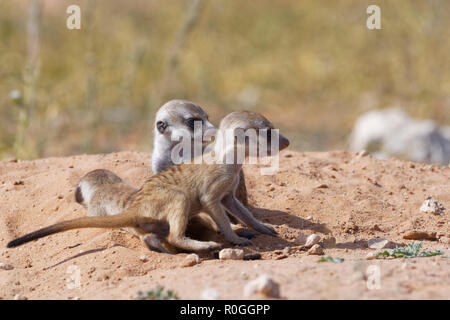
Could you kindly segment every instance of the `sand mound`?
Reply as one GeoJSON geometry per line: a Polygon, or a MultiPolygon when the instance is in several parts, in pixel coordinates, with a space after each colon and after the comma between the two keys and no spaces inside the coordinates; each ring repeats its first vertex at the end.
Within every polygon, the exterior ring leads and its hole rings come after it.
{"type": "MultiPolygon", "coordinates": [[[[204,289],[215,288],[220,298],[241,299],[247,283],[262,274],[270,274],[280,286],[282,298],[448,298],[450,294],[450,263],[448,257],[450,230],[449,210],[450,206],[450,168],[394,160],[384,161],[345,152],[301,153],[286,151],[281,154],[279,173],[272,176],[261,176],[258,167],[245,167],[252,211],[257,218],[274,226],[280,235],[276,238],[260,234],[253,239],[253,246],[243,248],[246,253],[261,253],[262,261],[221,261],[213,258],[211,253],[201,254],[202,262],[192,267],[179,267],[187,254],[169,255],[150,252],[140,244],[139,240],[121,230],[84,229],[53,235],[13,249],[6,249],[6,243],[15,237],[56,222],[83,216],[85,212],[74,200],[74,189],[79,179],[90,170],[104,168],[114,171],[131,184],[138,186],[152,174],[148,166],[150,155],[146,153],[124,152],[101,155],[87,155],[26,161],[5,160],[0,162],[0,197],[2,211],[0,215],[0,262],[12,266],[11,270],[0,270],[0,298],[25,297],[29,299],[79,299],[134,298],[140,290],[145,291],[157,285],[173,290],[181,298],[199,299],[204,289]],[[425,232],[434,236],[436,241],[424,240],[423,245],[424,250],[443,250],[447,255],[425,258],[366,261],[366,254],[374,250],[367,248],[367,240],[374,238],[385,238],[397,245],[407,244],[413,241],[403,239],[404,235],[413,231],[425,232]],[[336,247],[324,249],[326,255],[346,259],[341,263],[317,263],[318,257],[301,250],[302,239],[313,233],[327,239],[336,238],[336,247]],[[419,210],[424,200],[430,195],[448,209],[441,215],[423,213],[419,210]],[[366,285],[368,265],[380,266],[381,284],[379,289],[370,290],[366,285]]],[[[231,246],[222,240],[225,247],[231,246]]]]}

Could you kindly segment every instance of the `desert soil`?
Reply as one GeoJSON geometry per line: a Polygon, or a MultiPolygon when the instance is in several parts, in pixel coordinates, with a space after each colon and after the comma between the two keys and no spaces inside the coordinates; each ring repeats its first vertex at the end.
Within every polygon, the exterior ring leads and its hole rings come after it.
{"type": "MultiPolygon", "coordinates": [[[[149,167],[150,155],[146,153],[124,152],[100,155],[86,155],[25,161],[9,159],[0,162],[0,262],[12,266],[11,270],[0,270],[0,299],[26,298],[31,299],[133,299],[139,291],[146,291],[158,285],[174,291],[180,299],[199,299],[205,289],[214,288],[222,299],[242,299],[245,284],[263,274],[269,274],[279,285],[282,299],[448,299],[450,295],[450,262],[449,258],[450,218],[450,168],[395,160],[377,160],[370,156],[361,157],[348,152],[306,153],[283,151],[280,157],[280,170],[276,175],[262,176],[258,166],[245,166],[250,202],[257,218],[275,227],[280,236],[257,235],[253,240],[253,245],[244,248],[246,253],[261,253],[263,259],[251,261],[221,261],[214,258],[212,253],[200,253],[201,263],[191,267],[180,267],[187,253],[170,255],[148,251],[136,238],[122,230],[89,229],[75,230],[53,235],[12,249],[6,249],[7,242],[20,235],[59,221],[85,216],[85,210],[74,202],[74,189],[80,178],[89,171],[98,168],[111,169],[131,184],[139,186],[153,173],[149,167]],[[436,233],[436,240],[423,240],[424,250],[441,250],[446,253],[442,256],[405,259],[388,259],[366,260],[367,253],[379,251],[367,248],[367,240],[374,238],[385,238],[400,246],[415,241],[403,239],[403,235],[413,230],[436,233]],[[325,255],[344,259],[343,263],[317,262],[320,257],[298,249],[306,235],[313,233],[336,240],[336,247],[324,249],[325,255]],[[435,198],[448,209],[441,215],[425,214],[418,209],[428,196],[435,198]],[[372,265],[380,266],[380,289],[369,289],[367,282],[370,277],[367,268],[372,265]],[[80,286],[74,281],[79,270],[80,286]],[[148,260],[140,259],[144,255],[148,256],[148,260]]],[[[218,236],[225,248],[232,246],[218,236]]]]}

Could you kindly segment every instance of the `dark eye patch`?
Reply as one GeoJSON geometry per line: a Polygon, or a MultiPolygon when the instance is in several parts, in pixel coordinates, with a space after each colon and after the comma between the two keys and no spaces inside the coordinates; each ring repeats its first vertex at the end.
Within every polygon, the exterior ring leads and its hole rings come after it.
{"type": "Polygon", "coordinates": [[[185,119],[185,124],[189,127],[193,129],[194,127],[195,120],[196,121],[202,121],[202,119],[196,118],[187,118],[189,119],[185,119]]]}

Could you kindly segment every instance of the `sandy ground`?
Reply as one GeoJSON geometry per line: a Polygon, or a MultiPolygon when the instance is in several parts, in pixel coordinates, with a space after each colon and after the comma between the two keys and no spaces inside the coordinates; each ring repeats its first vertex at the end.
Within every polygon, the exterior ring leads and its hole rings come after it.
{"type": "MultiPolygon", "coordinates": [[[[243,248],[247,253],[256,252],[262,253],[262,260],[248,261],[221,261],[213,258],[211,253],[201,254],[202,262],[192,267],[180,267],[181,263],[187,254],[169,255],[147,251],[134,236],[120,230],[82,229],[54,235],[11,249],[6,248],[7,242],[20,235],[59,221],[83,216],[86,211],[74,202],[74,189],[79,179],[88,171],[98,168],[107,168],[117,173],[128,182],[138,186],[152,174],[148,166],[150,157],[147,153],[123,152],[101,155],[84,155],[62,158],[52,158],[29,161],[4,160],[0,162],[0,263],[10,264],[14,269],[0,271],[0,299],[24,298],[35,299],[134,299],[139,291],[146,291],[158,284],[172,290],[182,299],[199,299],[204,289],[215,288],[222,299],[242,299],[245,285],[260,275],[269,274],[280,286],[281,297],[287,299],[448,299],[450,295],[450,263],[449,256],[450,218],[450,168],[394,160],[382,161],[345,152],[307,153],[285,151],[281,153],[279,173],[272,176],[261,176],[258,167],[245,167],[252,211],[257,218],[275,227],[279,234],[278,238],[262,235],[255,236],[252,246],[243,248]],[[424,250],[444,250],[445,256],[421,258],[386,260],[365,260],[366,253],[376,250],[367,248],[367,240],[374,238],[387,238],[398,245],[411,243],[402,236],[411,230],[436,232],[436,241],[423,240],[424,250]],[[337,241],[335,248],[324,248],[325,255],[346,259],[341,263],[318,263],[318,256],[297,250],[301,241],[296,239],[313,233],[326,237],[335,237],[337,241]],[[419,209],[422,203],[429,195],[437,199],[447,208],[443,215],[422,214],[419,209]],[[372,264],[380,267],[380,289],[369,289],[367,285],[368,269],[372,264]],[[141,261],[141,255],[148,255],[148,261],[141,261]],[[284,247],[291,247],[288,254],[283,253],[284,247]],[[78,273],[80,277],[79,288],[75,279],[78,273]]],[[[231,246],[222,239],[224,246],[231,246]]]]}

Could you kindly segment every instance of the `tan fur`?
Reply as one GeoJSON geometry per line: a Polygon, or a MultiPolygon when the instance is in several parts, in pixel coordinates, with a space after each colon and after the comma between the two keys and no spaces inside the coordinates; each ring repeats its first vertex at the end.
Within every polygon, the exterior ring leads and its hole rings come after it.
{"type": "MultiPolygon", "coordinates": [[[[169,224],[169,232],[166,240],[172,245],[178,248],[194,251],[216,249],[221,245],[210,241],[199,241],[186,237],[185,233],[189,220],[203,211],[209,215],[229,242],[234,244],[245,245],[251,243],[248,239],[240,237],[232,230],[225,209],[245,224],[259,232],[273,235],[277,234],[273,228],[256,220],[250,212],[236,199],[235,194],[242,165],[238,164],[184,164],[173,166],[147,180],[142,187],[133,197],[126,210],[116,216],[98,217],[87,217],[64,222],[45,228],[10,242],[7,247],[15,246],[57,232],[76,228],[95,227],[133,227],[139,234],[152,233],[156,230],[160,230],[162,224],[169,224]]],[[[224,118],[221,123],[220,129],[268,129],[273,128],[272,124],[260,114],[249,112],[233,112],[224,118]]],[[[287,139],[280,135],[280,149],[287,147],[289,143],[287,139]]]]}

